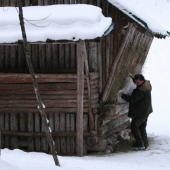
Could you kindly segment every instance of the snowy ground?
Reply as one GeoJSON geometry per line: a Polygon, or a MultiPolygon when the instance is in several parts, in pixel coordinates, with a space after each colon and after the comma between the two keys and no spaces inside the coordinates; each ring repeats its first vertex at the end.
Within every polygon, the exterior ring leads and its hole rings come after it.
{"type": "MultiPolygon", "coordinates": [[[[169,88],[170,82],[170,49],[169,51],[170,43],[170,38],[166,38],[165,40],[154,39],[152,46],[149,53],[143,72],[146,78],[150,80],[153,88],[152,94],[153,102],[153,107],[154,111],[151,115],[149,119],[148,126],[148,132],[151,139],[150,150],[146,151],[131,151],[127,153],[119,153],[101,156],[86,156],[81,158],[77,157],[63,157],[59,156],[61,167],[55,167],[53,160],[51,156],[43,153],[26,153],[22,151],[18,150],[13,151],[6,149],[2,150],[1,158],[0,163],[0,170],[44,170],[104,170],[109,170],[113,169],[120,170],[164,170],[170,170],[170,141],[169,124],[170,118],[169,100],[170,92],[169,88]]],[[[151,14],[156,19],[168,30],[170,30],[170,4],[169,0],[127,0],[127,1],[141,6],[147,12],[151,14]]]]}

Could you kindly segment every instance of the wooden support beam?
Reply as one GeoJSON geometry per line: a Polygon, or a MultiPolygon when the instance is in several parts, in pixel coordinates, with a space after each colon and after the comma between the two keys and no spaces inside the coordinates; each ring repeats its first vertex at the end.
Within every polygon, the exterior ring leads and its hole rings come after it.
{"type": "Polygon", "coordinates": [[[112,81],[116,68],[117,65],[119,60],[120,60],[122,54],[126,44],[130,36],[131,30],[132,28],[133,30],[133,23],[131,23],[130,26],[129,26],[126,34],[122,44],[118,52],[114,62],[113,63],[111,68],[109,77],[104,90],[102,100],[104,102],[106,102],[107,98],[111,88],[112,82],[112,81]]]}
{"type": "Polygon", "coordinates": [[[87,83],[88,93],[88,97],[89,111],[89,121],[90,131],[93,131],[94,129],[94,123],[92,111],[91,102],[91,88],[90,84],[89,71],[88,61],[87,57],[86,50],[85,42],[83,41],[82,45],[83,45],[82,49],[83,47],[83,51],[84,57],[83,55],[85,62],[85,68],[87,83]]]}
{"type": "MultiPolygon", "coordinates": [[[[36,113],[38,110],[38,108],[0,108],[0,113],[36,113]]],[[[77,112],[77,108],[67,108],[63,107],[65,108],[45,108],[46,113],[73,113],[77,112]]],[[[84,108],[84,113],[87,113],[88,112],[88,108],[84,108]]]]}
{"type": "MultiPolygon", "coordinates": [[[[13,131],[8,131],[2,130],[1,133],[2,136],[6,136],[7,135],[11,136],[15,136],[30,137],[45,137],[46,133],[45,135],[45,132],[29,132],[13,131]]],[[[76,137],[77,133],[75,132],[62,132],[58,131],[60,132],[53,132],[51,133],[53,137],[76,137]]],[[[85,137],[89,137],[94,136],[89,132],[84,132],[83,135],[85,137]]]]}
{"type": "Polygon", "coordinates": [[[79,156],[83,156],[83,103],[84,85],[84,58],[83,56],[85,55],[83,51],[83,42],[80,42],[77,46],[77,120],[76,124],[77,140],[77,155],[79,156]]]}

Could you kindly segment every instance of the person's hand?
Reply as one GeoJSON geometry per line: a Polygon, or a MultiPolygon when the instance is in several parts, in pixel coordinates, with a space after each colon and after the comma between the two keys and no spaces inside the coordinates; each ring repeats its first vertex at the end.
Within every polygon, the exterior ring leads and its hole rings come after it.
{"type": "Polygon", "coordinates": [[[122,93],[119,93],[120,96],[122,96],[122,93]]]}

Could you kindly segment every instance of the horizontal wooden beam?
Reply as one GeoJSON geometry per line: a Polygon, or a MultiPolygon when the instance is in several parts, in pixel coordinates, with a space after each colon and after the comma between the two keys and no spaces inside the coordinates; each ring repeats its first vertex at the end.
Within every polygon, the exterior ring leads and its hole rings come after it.
{"type": "MultiPolygon", "coordinates": [[[[0,103],[0,108],[10,108],[8,109],[13,108],[17,108],[15,109],[20,108],[35,108],[37,107],[37,103],[31,104],[33,103],[29,103],[23,104],[25,103],[19,104],[21,103],[16,103],[14,104],[5,104],[1,105],[0,103]]],[[[64,103],[46,103],[44,102],[45,107],[48,108],[57,108],[55,107],[60,108],[77,108],[77,103],[67,103],[67,105],[64,101],[64,103]]],[[[91,104],[91,107],[94,108],[99,108],[99,104],[95,103],[96,104],[91,104]]],[[[90,107],[89,106],[88,103],[83,103],[83,107],[86,108],[90,107]]]]}
{"type": "MultiPolygon", "coordinates": [[[[47,73],[54,74],[61,74],[59,73],[64,74],[75,74],[76,76],[77,70],[75,69],[57,69],[53,70],[47,69],[34,69],[36,75],[37,74],[41,73],[44,74],[49,74],[47,73]]],[[[30,74],[29,71],[29,69],[23,69],[25,68],[20,69],[10,68],[1,68],[0,71],[0,73],[11,73],[18,74],[16,73],[20,74],[27,73],[25,74],[30,74]]]]}
{"type": "MultiPolygon", "coordinates": [[[[43,137],[45,136],[45,132],[28,132],[12,131],[1,131],[1,135],[17,136],[30,137],[43,137]]],[[[67,137],[65,136],[69,137],[67,136],[72,137],[76,137],[76,132],[53,132],[51,133],[53,137],[58,137],[56,136],[63,137],[67,137]]],[[[83,132],[83,136],[86,137],[94,135],[92,134],[94,133],[87,132],[83,132]]]]}
{"type": "MultiPolygon", "coordinates": [[[[1,100],[27,100],[27,99],[31,100],[35,100],[36,98],[36,96],[34,95],[3,95],[5,96],[1,96],[0,99],[1,100]]],[[[66,99],[64,100],[71,99],[76,99],[76,95],[73,94],[69,95],[64,94],[62,95],[41,95],[42,99],[45,100],[62,100],[66,99]]],[[[93,97],[94,95],[93,99],[96,98],[98,98],[98,93],[93,94],[93,97]]],[[[86,99],[89,97],[86,95],[84,95],[84,99],[86,99]]]]}
{"type": "MultiPolygon", "coordinates": [[[[46,73],[42,71],[42,73],[36,73],[36,72],[35,70],[36,78],[39,79],[47,79],[51,78],[56,79],[67,79],[65,78],[72,79],[77,79],[77,75],[76,72],[71,74],[71,73],[46,73]]],[[[26,79],[28,78],[31,79],[31,75],[28,73],[22,73],[23,70],[21,70],[21,73],[18,73],[17,74],[17,70],[13,70],[16,71],[16,72],[12,73],[8,72],[10,73],[5,73],[1,68],[0,70],[0,78],[11,79],[17,79],[21,78],[26,79]]],[[[89,72],[90,80],[97,79],[99,78],[99,73],[97,72],[91,72],[90,74],[89,72]]],[[[10,71],[11,70],[9,69],[5,71],[9,71],[8,70],[10,71]]],[[[67,71],[69,72],[69,70],[67,71]]]]}
{"type": "MultiPolygon", "coordinates": [[[[45,84],[39,84],[39,89],[41,90],[45,89],[46,90],[66,90],[77,89],[76,83],[63,83],[51,84],[47,83],[45,84]]],[[[17,90],[21,89],[25,90],[23,89],[28,90],[32,90],[34,91],[33,85],[31,84],[0,84],[0,90],[11,90],[9,89],[14,90],[14,89],[17,90]]]]}
{"type": "MultiPolygon", "coordinates": [[[[0,108],[0,113],[37,113],[39,111],[38,108],[0,108]]],[[[48,113],[73,113],[77,112],[77,108],[45,108],[45,112],[48,113]]],[[[84,113],[88,113],[89,108],[88,110],[88,108],[84,108],[83,111],[84,113]]]]}
{"type": "MultiPolygon", "coordinates": [[[[76,85],[77,81],[77,78],[55,78],[52,76],[51,78],[50,76],[47,78],[37,78],[37,82],[40,83],[75,83],[76,85]]],[[[19,78],[15,77],[11,78],[1,77],[1,74],[0,76],[0,84],[8,84],[6,83],[10,84],[9,83],[13,84],[16,83],[14,84],[19,83],[17,84],[21,83],[24,84],[28,83],[30,84],[32,83],[32,79],[31,78],[23,77],[19,78]]],[[[94,79],[90,81],[91,86],[93,84],[97,84],[99,83],[99,79],[94,79]]],[[[85,78],[84,82],[85,84],[87,83],[85,78]]]]}

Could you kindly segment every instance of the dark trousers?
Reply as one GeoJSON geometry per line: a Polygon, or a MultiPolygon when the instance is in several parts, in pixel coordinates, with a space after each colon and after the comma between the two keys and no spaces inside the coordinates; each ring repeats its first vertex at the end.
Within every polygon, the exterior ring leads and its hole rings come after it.
{"type": "Polygon", "coordinates": [[[148,145],[147,134],[146,129],[148,117],[143,117],[145,118],[132,118],[131,126],[131,130],[133,135],[136,140],[137,145],[142,145],[144,144],[146,148],[148,145]]]}

